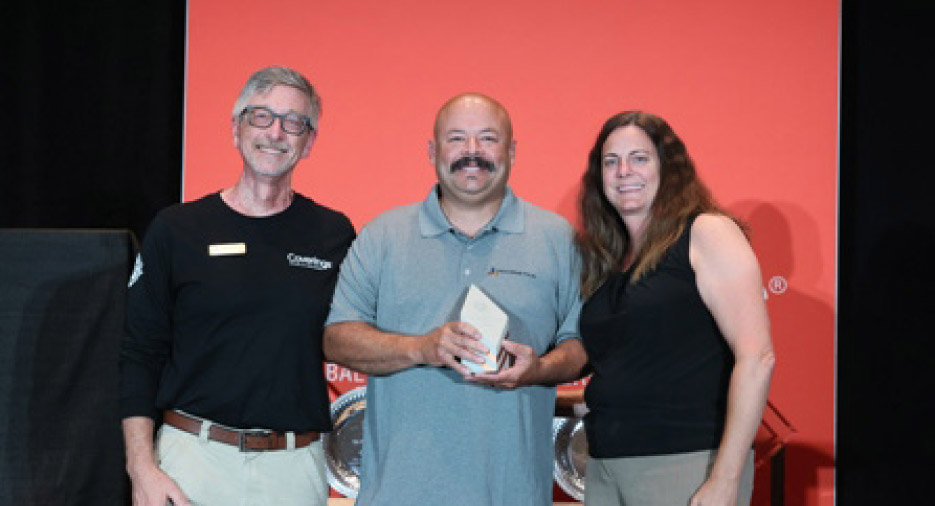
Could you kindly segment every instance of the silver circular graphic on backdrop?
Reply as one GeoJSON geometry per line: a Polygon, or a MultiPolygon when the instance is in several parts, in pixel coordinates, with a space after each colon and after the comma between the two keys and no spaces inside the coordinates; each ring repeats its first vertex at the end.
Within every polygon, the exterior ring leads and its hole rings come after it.
{"type": "Polygon", "coordinates": [[[554,479],[562,490],[572,498],[580,501],[584,499],[585,483],[585,471],[588,455],[587,442],[582,418],[554,417],[553,421],[554,463],[554,479]]]}
{"type": "Polygon", "coordinates": [[[366,386],[361,386],[344,393],[332,402],[330,411],[334,431],[323,435],[322,442],[326,460],[329,484],[340,493],[347,497],[356,498],[360,487],[359,473],[363,434],[363,421],[366,404],[365,396],[366,386]]]}

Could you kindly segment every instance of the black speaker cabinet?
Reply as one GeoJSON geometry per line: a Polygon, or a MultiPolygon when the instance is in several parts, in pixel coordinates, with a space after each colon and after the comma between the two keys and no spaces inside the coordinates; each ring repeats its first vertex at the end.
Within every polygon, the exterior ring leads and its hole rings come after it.
{"type": "Polygon", "coordinates": [[[0,504],[31,505],[128,504],[128,484],[124,470],[123,446],[117,409],[119,345],[123,331],[126,286],[135,251],[133,236],[127,231],[87,230],[5,230],[0,230],[0,504]]]}

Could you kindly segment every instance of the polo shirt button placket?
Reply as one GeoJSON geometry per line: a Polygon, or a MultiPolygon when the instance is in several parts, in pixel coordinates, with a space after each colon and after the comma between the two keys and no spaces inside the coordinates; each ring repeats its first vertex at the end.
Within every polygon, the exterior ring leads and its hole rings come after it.
{"type": "MultiPolygon", "coordinates": [[[[464,246],[464,250],[468,252],[472,250],[474,246],[474,239],[470,239],[464,246]]],[[[466,277],[470,276],[471,272],[471,267],[465,267],[462,274],[466,277]]],[[[469,264],[472,259],[469,255],[462,255],[462,262],[466,256],[469,264]]]]}

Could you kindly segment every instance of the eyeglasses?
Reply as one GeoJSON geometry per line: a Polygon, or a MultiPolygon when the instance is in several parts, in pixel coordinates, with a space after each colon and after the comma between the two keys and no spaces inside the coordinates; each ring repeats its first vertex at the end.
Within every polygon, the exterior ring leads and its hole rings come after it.
{"type": "Polygon", "coordinates": [[[300,135],[306,132],[306,130],[314,132],[315,128],[312,124],[311,119],[307,116],[292,112],[282,114],[276,113],[266,106],[246,106],[241,114],[242,118],[245,114],[249,124],[254,127],[265,129],[270,127],[278,117],[280,121],[282,129],[287,133],[295,135],[300,135]]]}

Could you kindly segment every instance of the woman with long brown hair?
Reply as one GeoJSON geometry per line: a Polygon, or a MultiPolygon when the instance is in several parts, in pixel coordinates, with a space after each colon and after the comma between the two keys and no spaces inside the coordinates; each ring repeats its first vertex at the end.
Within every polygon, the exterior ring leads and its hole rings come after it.
{"type": "Polygon", "coordinates": [[[638,111],[629,111],[612,116],[602,128],[589,155],[580,201],[583,226],[576,239],[582,258],[582,290],[585,300],[579,328],[594,373],[584,395],[589,411],[585,421],[590,457],[587,467],[586,502],[589,506],[617,505],[749,505],[752,488],[752,444],[765,404],[774,360],[758,262],[739,224],[719,207],[699,179],[684,144],[661,117],[638,111]]]}

